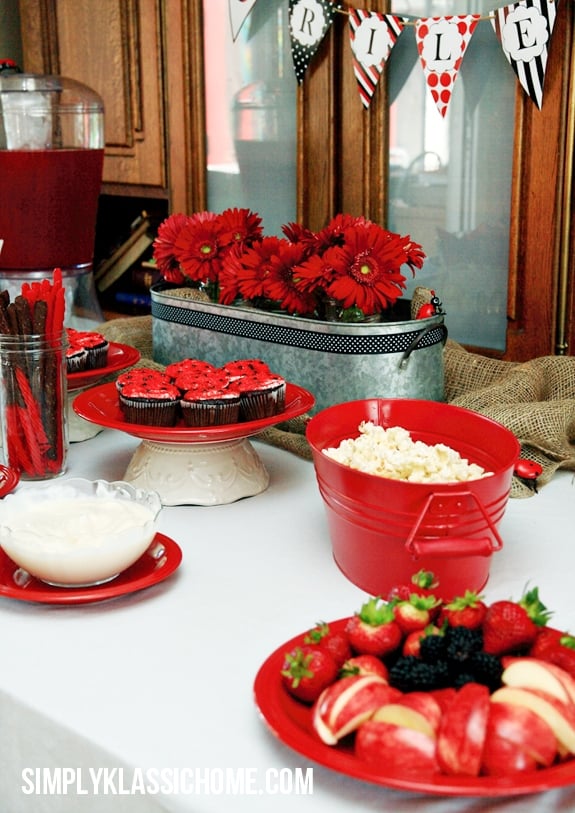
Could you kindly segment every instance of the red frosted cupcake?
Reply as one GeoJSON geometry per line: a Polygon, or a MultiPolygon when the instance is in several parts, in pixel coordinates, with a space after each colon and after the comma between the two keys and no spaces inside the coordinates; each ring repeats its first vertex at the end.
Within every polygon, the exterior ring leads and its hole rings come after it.
{"type": "Polygon", "coordinates": [[[119,393],[119,402],[125,420],[130,423],[166,427],[175,426],[179,413],[180,392],[174,385],[162,383],[148,383],[144,384],[138,383],[129,383],[124,385],[119,393]]]}
{"type": "Polygon", "coordinates": [[[220,368],[227,372],[231,378],[235,380],[242,377],[249,376],[269,374],[271,371],[269,367],[262,359],[240,359],[228,362],[220,368]]]}
{"type": "Polygon", "coordinates": [[[206,374],[214,371],[216,367],[208,362],[201,360],[192,358],[188,358],[169,364],[166,368],[165,372],[173,381],[181,375],[186,374],[195,375],[206,374]]]}
{"type": "Polygon", "coordinates": [[[99,369],[105,367],[107,363],[109,344],[108,340],[100,333],[95,331],[79,331],[71,329],[67,329],[68,340],[70,344],[84,348],[87,352],[85,370],[99,369]]]}
{"type": "Polygon", "coordinates": [[[234,384],[240,390],[240,419],[244,421],[250,421],[274,416],[284,411],[285,407],[286,381],[280,376],[269,372],[270,374],[245,376],[234,384]]]}
{"type": "Polygon", "coordinates": [[[145,386],[149,384],[172,384],[171,379],[165,373],[158,369],[143,367],[131,369],[121,373],[116,380],[116,387],[120,392],[127,384],[137,384],[145,386]]]}
{"type": "Polygon", "coordinates": [[[180,402],[181,411],[184,423],[190,427],[200,427],[213,426],[237,423],[239,419],[240,403],[240,393],[235,389],[226,387],[222,388],[208,388],[197,387],[185,393],[180,402]]]}
{"type": "Polygon", "coordinates": [[[193,389],[218,388],[225,388],[230,382],[229,376],[222,370],[214,368],[212,371],[189,371],[181,372],[172,382],[183,392],[193,389]]]}
{"type": "Polygon", "coordinates": [[[66,351],[66,361],[67,373],[71,374],[84,371],[86,369],[88,353],[86,349],[76,344],[69,344],[69,345],[66,351]]]}

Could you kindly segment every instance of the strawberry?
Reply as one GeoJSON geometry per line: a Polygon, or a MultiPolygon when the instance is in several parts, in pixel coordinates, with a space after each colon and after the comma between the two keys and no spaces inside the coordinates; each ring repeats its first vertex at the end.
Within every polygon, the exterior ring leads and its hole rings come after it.
{"type": "Polygon", "coordinates": [[[561,668],[575,678],[575,637],[562,632],[545,628],[539,633],[528,655],[553,664],[561,668]]]}
{"type": "Polygon", "coordinates": [[[416,593],[412,593],[407,600],[401,600],[393,604],[395,618],[403,633],[407,634],[414,631],[422,630],[431,623],[435,609],[438,605],[438,600],[432,595],[424,596],[416,593]]]}
{"type": "Polygon", "coordinates": [[[437,587],[438,583],[433,573],[422,569],[413,575],[410,584],[398,584],[391,589],[387,597],[387,601],[402,600],[408,600],[410,596],[413,592],[423,592],[437,587]]]}
{"type": "Polygon", "coordinates": [[[421,641],[428,636],[433,635],[442,635],[442,630],[435,625],[431,624],[423,629],[415,630],[407,635],[403,641],[402,650],[402,655],[419,657],[420,655],[421,641]]]}
{"type": "Polygon", "coordinates": [[[315,627],[308,631],[304,638],[304,644],[315,646],[328,652],[332,655],[338,666],[341,666],[352,654],[350,645],[345,630],[337,631],[330,629],[329,625],[324,622],[319,622],[315,627]]]}
{"type": "Polygon", "coordinates": [[[483,624],[484,651],[493,655],[497,655],[526,652],[536,639],[539,627],[544,626],[549,618],[550,614],[540,600],[537,587],[525,593],[519,602],[504,600],[495,602],[488,607],[483,624]]]}
{"type": "Polygon", "coordinates": [[[367,675],[375,675],[387,680],[388,678],[388,670],[386,665],[378,658],[372,655],[366,654],[348,658],[343,665],[340,671],[340,677],[358,675],[362,676],[367,675]]]}
{"type": "Polygon", "coordinates": [[[450,627],[463,626],[472,629],[480,628],[483,623],[487,611],[487,607],[483,600],[483,597],[472,591],[466,590],[464,595],[456,597],[451,601],[443,606],[440,613],[440,619],[441,623],[446,622],[450,627]]]}
{"type": "Polygon", "coordinates": [[[327,652],[316,647],[304,645],[296,648],[285,655],[284,663],[281,672],[282,681],[288,692],[298,699],[306,703],[313,703],[325,688],[336,680],[338,675],[338,667],[332,656],[327,652]]]}
{"type": "Polygon", "coordinates": [[[395,650],[400,646],[402,638],[402,631],[395,619],[393,604],[380,601],[380,597],[371,597],[362,607],[359,613],[349,620],[346,629],[349,641],[354,651],[358,654],[370,654],[381,657],[395,650]]]}

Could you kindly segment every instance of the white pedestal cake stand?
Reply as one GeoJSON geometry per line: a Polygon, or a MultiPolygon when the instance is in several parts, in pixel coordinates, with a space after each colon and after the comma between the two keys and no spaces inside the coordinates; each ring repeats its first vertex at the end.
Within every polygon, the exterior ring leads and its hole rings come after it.
{"type": "Polygon", "coordinates": [[[313,407],[314,399],[309,392],[293,384],[287,383],[285,410],[281,413],[261,420],[201,428],[190,428],[180,424],[174,427],[160,427],[129,423],[123,419],[116,388],[114,383],[100,385],[80,393],[73,402],[74,411],[83,419],[101,426],[122,431],[141,439],[123,478],[132,484],[158,492],[164,505],[218,505],[257,495],[266,489],[269,483],[269,475],[248,438],[268,427],[306,413],[313,407]]]}

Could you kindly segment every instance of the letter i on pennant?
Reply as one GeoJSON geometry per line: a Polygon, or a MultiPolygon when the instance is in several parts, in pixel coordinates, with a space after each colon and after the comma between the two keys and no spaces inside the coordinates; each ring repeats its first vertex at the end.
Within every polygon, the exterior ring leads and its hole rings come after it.
{"type": "Polygon", "coordinates": [[[415,28],[416,43],[427,86],[441,115],[445,117],[452,96],[453,86],[462,63],[465,52],[481,15],[457,15],[446,17],[424,18],[416,21],[415,28]]]}
{"type": "Polygon", "coordinates": [[[293,64],[298,84],[302,83],[306,71],[322,40],[332,23],[339,4],[334,4],[329,0],[289,0],[289,24],[293,64]]]}
{"type": "Polygon", "coordinates": [[[358,85],[361,101],[365,108],[369,107],[385,63],[404,26],[404,19],[396,16],[358,9],[349,9],[349,27],[350,41],[353,54],[353,62],[354,72],[358,85]]]}
{"type": "Polygon", "coordinates": [[[491,21],[506,58],[516,74],[523,89],[541,110],[543,98],[543,87],[548,55],[548,47],[554,27],[556,16],[557,0],[532,0],[529,4],[520,2],[495,10],[491,21]]]}

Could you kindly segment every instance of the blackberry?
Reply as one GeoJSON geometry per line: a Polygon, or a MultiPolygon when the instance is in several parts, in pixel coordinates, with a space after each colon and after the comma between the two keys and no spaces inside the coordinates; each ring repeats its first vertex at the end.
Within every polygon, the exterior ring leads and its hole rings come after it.
{"type": "Polygon", "coordinates": [[[445,632],[445,652],[447,660],[451,662],[451,665],[464,664],[475,653],[482,651],[483,647],[483,636],[480,629],[470,629],[466,627],[460,626],[458,627],[448,627],[445,632]]]}
{"type": "Polygon", "coordinates": [[[494,691],[501,686],[501,677],[503,669],[500,659],[494,655],[481,651],[472,654],[467,663],[467,667],[474,676],[476,682],[481,683],[487,686],[492,693],[494,691]]]}
{"type": "Polygon", "coordinates": [[[406,656],[398,659],[389,672],[389,684],[404,692],[417,691],[430,691],[434,689],[445,687],[448,676],[447,668],[445,662],[428,663],[415,656],[406,656]]]}
{"type": "Polygon", "coordinates": [[[445,640],[443,635],[431,634],[422,638],[420,642],[420,656],[422,660],[428,663],[436,663],[445,659],[445,640]]]}
{"type": "Polygon", "coordinates": [[[453,679],[452,684],[454,688],[458,689],[468,683],[476,683],[478,682],[473,674],[469,672],[463,671],[456,675],[453,679]]]}

